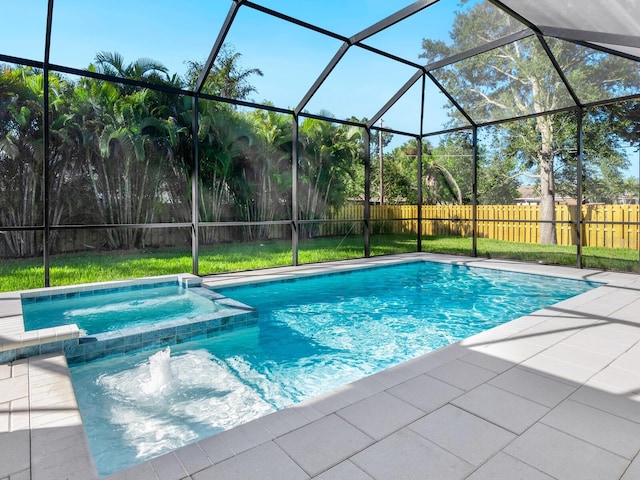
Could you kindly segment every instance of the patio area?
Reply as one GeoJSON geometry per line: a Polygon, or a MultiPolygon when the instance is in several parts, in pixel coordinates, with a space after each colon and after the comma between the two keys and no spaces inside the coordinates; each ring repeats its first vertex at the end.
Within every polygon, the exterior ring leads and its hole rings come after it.
{"type": "MultiPolygon", "coordinates": [[[[204,277],[204,283],[210,287],[320,273],[359,266],[376,265],[419,259],[596,281],[606,284],[593,290],[348,385],[107,477],[111,480],[318,479],[572,479],[640,479],[640,276],[636,275],[465,257],[418,253],[204,277]]],[[[0,365],[0,480],[87,480],[97,478],[63,353],[51,353],[0,365]]],[[[15,302],[0,300],[0,338],[16,334],[15,302]]]]}

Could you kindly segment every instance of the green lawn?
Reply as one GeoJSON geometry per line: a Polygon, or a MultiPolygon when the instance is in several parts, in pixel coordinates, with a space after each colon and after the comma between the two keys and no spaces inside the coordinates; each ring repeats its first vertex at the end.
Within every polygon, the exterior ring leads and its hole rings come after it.
{"type": "MultiPolygon", "coordinates": [[[[50,277],[52,287],[56,286],[177,273],[191,272],[192,267],[189,248],[176,249],[150,249],[120,252],[89,252],[51,256],[50,277]]],[[[291,265],[292,257],[290,241],[264,241],[257,243],[235,243],[204,247],[200,248],[199,267],[201,275],[291,265]]],[[[511,259],[572,266],[576,266],[576,247],[540,245],[478,239],[478,254],[483,257],[511,259]]],[[[299,264],[363,257],[363,240],[361,236],[321,238],[301,241],[299,251],[299,264]]],[[[43,287],[42,258],[30,259],[3,260],[0,266],[0,291],[8,291],[43,287]]],[[[583,253],[584,267],[612,270],[637,272],[639,267],[639,253],[633,250],[585,247],[583,253]]],[[[371,252],[374,256],[416,251],[416,241],[414,235],[372,235],[371,240],[371,252]]],[[[449,237],[424,237],[423,242],[423,251],[464,255],[471,255],[472,243],[471,238],[449,237]]]]}

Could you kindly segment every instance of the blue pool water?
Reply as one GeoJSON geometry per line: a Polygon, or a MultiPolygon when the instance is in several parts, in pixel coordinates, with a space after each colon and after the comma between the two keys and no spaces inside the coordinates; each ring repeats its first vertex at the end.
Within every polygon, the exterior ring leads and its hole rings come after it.
{"type": "Polygon", "coordinates": [[[240,424],[454,342],[593,288],[594,283],[425,262],[407,264],[297,280],[222,289],[216,291],[255,308],[259,311],[259,324],[213,338],[174,345],[165,351],[148,351],[125,357],[108,358],[71,367],[72,378],[96,463],[101,474],[107,474],[240,424]]]}
{"type": "Polygon", "coordinates": [[[88,334],[93,334],[152,324],[180,318],[192,318],[213,313],[225,307],[197,292],[207,293],[206,289],[199,287],[184,288],[176,282],[168,284],[151,285],[135,289],[127,288],[113,292],[105,293],[99,290],[90,292],[91,294],[62,295],[41,301],[36,298],[24,301],[22,306],[25,330],[33,330],[76,323],[79,329],[88,334]]]}

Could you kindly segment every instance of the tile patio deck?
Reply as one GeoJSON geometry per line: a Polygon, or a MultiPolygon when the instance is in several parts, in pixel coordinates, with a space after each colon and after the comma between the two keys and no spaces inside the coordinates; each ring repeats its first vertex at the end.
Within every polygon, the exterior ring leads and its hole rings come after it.
{"type": "MultiPolygon", "coordinates": [[[[412,254],[206,277],[205,283],[212,286],[322,272],[360,265],[382,264],[419,258],[477,266],[600,281],[606,285],[348,385],[107,477],[111,480],[316,479],[539,479],[640,480],[640,276],[636,275],[440,255],[412,254]]],[[[53,353],[0,365],[0,480],[86,480],[97,479],[63,353],[53,353]]],[[[0,299],[0,338],[17,333],[15,305],[4,307],[0,299]]]]}

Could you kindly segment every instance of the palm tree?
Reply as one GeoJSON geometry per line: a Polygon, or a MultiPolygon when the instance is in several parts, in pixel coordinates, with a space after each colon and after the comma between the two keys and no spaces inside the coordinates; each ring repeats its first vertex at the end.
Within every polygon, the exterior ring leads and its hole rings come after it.
{"type": "MultiPolygon", "coordinates": [[[[160,117],[151,111],[153,93],[146,88],[124,95],[114,84],[92,79],[82,79],[75,87],[68,114],[59,119],[61,125],[57,135],[64,136],[67,153],[79,156],[83,188],[88,192],[89,204],[85,206],[95,222],[107,224],[141,224],[153,222],[162,203],[162,187],[175,169],[173,150],[180,128],[173,119],[160,117]]],[[[144,231],[140,229],[108,229],[107,242],[111,248],[126,248],[139,247],[143,241],[144,231]]]]}
{"type": "Polygon", "coordinates": [[[292,155],[292,118],[288,115],[281,114],[271,111],[257,110],[247,115],[257,140],[264,160],[261,165],[255,165],[259,170],[258,178],[260,178],[262,184],[260,189],[264,194],[261,201],[263,205],[263,216],[273,218],[291,218],[291,197],[292,177],[291,173],[292,155]]]}
{"type": "Polygon", "coordinates": [[[355,172],[357,165],[362,164],[363,155],[362,132],[360,128],[349,126],[336,126],[328,122],[307,117],[300,126],[300,139],[302,146],[299,160],[300,164],[300,219],[322,218],[330,207],[340,206],[345,202],[349,180],[355,181],[355,172]]]}
{"type": "Polygon", "coordinates": [[[463,201],[461,189],[452,174],[442,165],[433,158],[428,158],[424,169],[425,177],[425,183],[427,187],[427,196],[431,197],[431,203],[441,203],[441,199],[438,198],[438,192],[440,184],[440,180],[444,180],[444,186],[451,194],[456,204],[462,205],[463,201]]]}
{"type": "MultiPolygon", "coordinates": [[[[245,69],[240,66],[240,59],[242,55],[238,52],[235,52],[231,47],[224,45],[217,57],[215,62],[208,74],[202,89],[203,92],[231,99],[247,99],[250,94],[257,90],[249,81],[252,76],[263,76],[262,70],[255,68],[245,69]]],[[[194,88],[201,73],[204,68],[204,63],[200,61],[191,61],[187,63],[188,68],[185,77],[185,85],[191,88],[194,88]]]]}
{"type": "Polygon", "coordinates": [[[169,83],[171,80],[168,73],[168,69],[161,63],[148,58],[142,58],[138,59],[126,65],[124,58],[119,52],[103,52],[97,54],[95,60],[95,69],[101,73],[112,76],[138,80],[144,80],[153,83],[169,83]]]}
{"type": "MultiPolygon", "coordinates": [[[[0,67],[0,226],[37,226],[43,224],[41,203],[42,199],[43,147],[42,136],[43,74],[28,67],[0,67]]],[[[26,231],[19,232],[5,231],[2,235],[5,245],[12,256],[32,256],[38,253],[38,245],[36,232],[26,231]]]]}
{"type": "MultiPolygon", "coordinates": [[[[428,204],[445,203],[451,203],[462,204],[464,200],[464,194],[452,170],[446,160],[452,150],[457,152],[455,143],[451,144],[445,143],[434,149],[425,141],[422,145],[423,179],[423,202],[428,204]]],[[[396,197],[413,202],[417,201],[417,188],[415,175],[417,164],[417,143],[414,138],[393,150],[390,155],[385,156],[385,182],[389,191],[394,193],[396,197]]],[[[455,153],[453,157],[459,157],[455,153]]]]}

